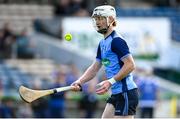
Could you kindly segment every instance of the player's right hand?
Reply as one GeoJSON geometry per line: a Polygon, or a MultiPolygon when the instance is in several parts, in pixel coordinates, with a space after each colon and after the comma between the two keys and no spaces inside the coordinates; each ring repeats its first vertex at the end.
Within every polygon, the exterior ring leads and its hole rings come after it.
{"type": "Polygon", "coordinates": [[[74,82],[70,85],[73,86],[74,86],[73,92],[74,91],[82,91],[82,87],[80,81],[78,80],[74,82]]]}

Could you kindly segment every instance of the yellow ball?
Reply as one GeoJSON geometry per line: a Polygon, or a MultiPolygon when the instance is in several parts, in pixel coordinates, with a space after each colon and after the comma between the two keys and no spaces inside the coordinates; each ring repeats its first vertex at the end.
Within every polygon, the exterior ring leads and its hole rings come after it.
{"type": "Polygon", "coordinates": [[[72,40],[72,35],[69,33],[68,32],[65,36],[65,40],[70,41],[72,40]]]}

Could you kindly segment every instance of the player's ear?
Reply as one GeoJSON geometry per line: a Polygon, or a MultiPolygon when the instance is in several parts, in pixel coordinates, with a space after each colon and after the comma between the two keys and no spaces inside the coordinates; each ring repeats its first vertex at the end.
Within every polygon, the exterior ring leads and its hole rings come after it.
{"type": "Polygon", "coordinates": [[[113,25],[114,26],[116,26],[116,21],[114,17],[110,16],[109,17],[109,23],[113,25]]]}

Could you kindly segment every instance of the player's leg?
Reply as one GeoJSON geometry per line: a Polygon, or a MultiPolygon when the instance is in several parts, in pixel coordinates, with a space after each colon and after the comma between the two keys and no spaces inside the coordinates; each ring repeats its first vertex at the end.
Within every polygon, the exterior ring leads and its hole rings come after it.
{"type": "Polygon", "coordinates": [[[106,118],[117,118],[128,119],[132,119],[135,117],[133,116],[114,116],[115,110],[114,106],[112,105],[113,104],[107,103],[103,113],[102,116],[103,119],[106,118]]]}
{"type": "Polygon", "coordinates": [[[102,118],[113,118],[114,117],[114,113],[115,109],[113,105],[109,103],[107,103],[103,113],[102,116],[102,118]]]}

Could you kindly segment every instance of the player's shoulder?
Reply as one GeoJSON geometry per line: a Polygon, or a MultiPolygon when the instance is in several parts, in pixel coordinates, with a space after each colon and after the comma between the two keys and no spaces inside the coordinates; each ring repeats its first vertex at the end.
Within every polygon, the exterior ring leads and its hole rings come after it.
{"type": "Polygon", "coordinates": [[[114,33],[112,37],[114,41],[118,40],[123,41],[125,41],[122,35],[116,31],[114,31],[114,33]]]}
{"type": "Polygon", "coordinates": [[[114,37],[112,40],[112,44],[120,44],[118,43],[122,44],[120,43],[126,43],[126,42],[123,38],[118,36],[119,37],[114,37]]]}

